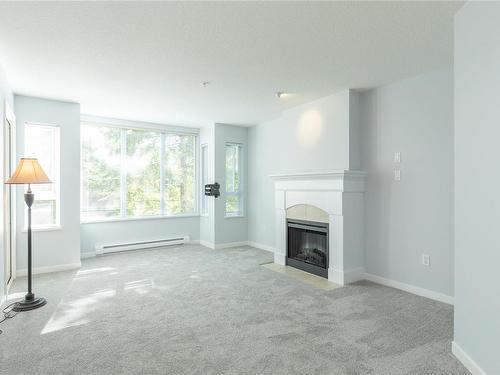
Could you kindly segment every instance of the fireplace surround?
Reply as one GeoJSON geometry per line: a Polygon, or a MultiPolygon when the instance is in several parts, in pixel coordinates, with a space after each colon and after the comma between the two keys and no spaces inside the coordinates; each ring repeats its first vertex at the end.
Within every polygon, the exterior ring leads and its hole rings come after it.
{"type": "Polygon", "coordinates": [[[274,262],[281,265],[287,265],[288,220],[298,220],[322,222],[328,224],[328,260],[325,278],[341,286],[364,278],[364,230],[363,226],[365,179],[366,174],[360,171],[336,170],[334,171],[310,172],[274,175],[270,176],[274,180],[275,198],[275,239],[274,262]]]}

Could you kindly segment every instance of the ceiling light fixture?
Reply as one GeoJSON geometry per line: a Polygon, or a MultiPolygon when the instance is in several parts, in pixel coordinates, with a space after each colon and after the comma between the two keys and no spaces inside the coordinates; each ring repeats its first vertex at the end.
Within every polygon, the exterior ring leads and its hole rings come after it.
{"type": "Polygon", "coordinates": [[[202,83],[203,87],[209,86],[208,85],[212,82],[209,81],[203,81],[202,83]]]}
{"type": "Polygon", "coordinates": [[[278,91],[274,94],[276,94],[277,98],[281,98],[284,93],[279,91],[278,91]]]}

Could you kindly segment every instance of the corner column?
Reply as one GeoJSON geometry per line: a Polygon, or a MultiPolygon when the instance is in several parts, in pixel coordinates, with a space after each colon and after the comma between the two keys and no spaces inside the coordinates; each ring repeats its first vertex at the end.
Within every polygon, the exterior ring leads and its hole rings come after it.
{"type": "Polygon", "coordinates": [[[286,220],[286,198],[285,191],[277,190],[275,193],[275,244],[274,261],[276,264],[285,265],[286,263],[286,220]]]}

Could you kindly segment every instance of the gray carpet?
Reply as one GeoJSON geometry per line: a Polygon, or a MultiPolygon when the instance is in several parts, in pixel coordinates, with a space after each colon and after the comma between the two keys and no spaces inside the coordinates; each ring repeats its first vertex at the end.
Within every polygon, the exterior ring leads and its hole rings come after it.
{"type": "MultiPolygon", "coordinates": [[[[0,325],[4,332],[0,337],[0,373],[6,374],[339,374],[467,374],[450,352],[453,326],[453,310],[450,306],[393,289],[366,282],[330,291],[324,291],[258,265],[272,260],[271,254],[248,247],[219,250],[210,250],[201,246],[190,245],[112,255],[84,260],[81,270],[36,276],[35,292],[48,298],[48,305],[38,310],[20,314],[0,325]]],[[[26,279],[18,279],[13,288],[15,293],[24,291],[26,279]]]]}

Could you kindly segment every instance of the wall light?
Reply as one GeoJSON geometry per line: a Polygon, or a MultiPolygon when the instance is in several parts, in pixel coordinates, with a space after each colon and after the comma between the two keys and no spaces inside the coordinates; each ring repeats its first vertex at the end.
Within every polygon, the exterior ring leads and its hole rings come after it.
{"type": "Polygon", "coordinates": [[[285,98],[291,96],[291,94],[289,93],[279,91],[278,90],[275,94],[277,98],[285,98]]]}
{"type": "Polygon", "coordinates": [[[309,109],[302,113],[298,121],[296,133],[297,140],[300,145],[309,148],[315,146],[321,138],[322,133],[323,129],[323,118],[321,113],[316,109],[309,109]]]}

